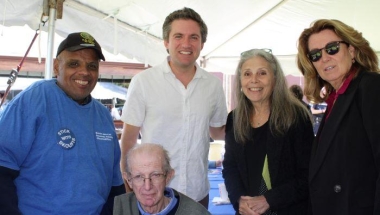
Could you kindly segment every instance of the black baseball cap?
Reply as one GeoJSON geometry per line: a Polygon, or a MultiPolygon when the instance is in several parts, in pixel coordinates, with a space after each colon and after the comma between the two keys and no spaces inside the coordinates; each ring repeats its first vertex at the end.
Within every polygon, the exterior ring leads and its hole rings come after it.
{"type": "Polygon", "coordinates": [[[83,32],[75,32],[77,33],[72,33],[67,36],[67,38],[62,41],[58,48],[56,57],[57,56],[63,51],[66,50],[71,51],[75,51],[88,48],[93,49],[98,53],[99,59],[101,59],[105,62],[105,58],[103,54],[100,46],[97,42],[89,33],[83,32]]]}

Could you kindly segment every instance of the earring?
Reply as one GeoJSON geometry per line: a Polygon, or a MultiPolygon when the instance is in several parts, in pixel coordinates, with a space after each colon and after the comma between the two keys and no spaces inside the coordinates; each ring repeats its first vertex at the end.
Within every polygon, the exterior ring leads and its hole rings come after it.
{"type": "Polygon", "coordinates": [[[353,65],[355,63],[355,59],[353,57],[352,61],[353,65]]]}
{"type": "Polygon", "coordinates": [[[242,88],[240,88],[240,91],[243,92],[242,88]]]}

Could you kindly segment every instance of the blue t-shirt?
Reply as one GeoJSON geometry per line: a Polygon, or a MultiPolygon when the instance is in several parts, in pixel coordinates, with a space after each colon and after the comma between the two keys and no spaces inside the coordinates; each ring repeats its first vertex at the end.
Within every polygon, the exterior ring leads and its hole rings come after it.
{"type": "Polygon", "coordinates": [[[56,79],[37,82],[20,93],[10,102],[0,118],[0,165],[11,169],[18,170],[20,174],[15,181],[19,203],[19,208],[23,214],[99,214],[108,196],[112,186],[118,186],[123,184],[119,166],[120,158],[120,150],[118,140],[114,129],[114,125],[108,110],[100,103],[93,98],[88,104],[82,106],[67,96],[56,84],[56,79]]]}

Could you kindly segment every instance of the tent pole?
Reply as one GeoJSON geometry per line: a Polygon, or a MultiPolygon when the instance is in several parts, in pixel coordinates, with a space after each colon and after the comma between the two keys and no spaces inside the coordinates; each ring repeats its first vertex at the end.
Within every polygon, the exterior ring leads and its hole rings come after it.
{"type": "Polygon", "coordinates": [[[54,41],[55,27],[56,9],[53,7],[51,7],[49,11],[49,19],[48,32],[48,36],[47,55],[45,65],[45,79],[50,79],[52,78],[53,64],[53,55],[54,41]]]}

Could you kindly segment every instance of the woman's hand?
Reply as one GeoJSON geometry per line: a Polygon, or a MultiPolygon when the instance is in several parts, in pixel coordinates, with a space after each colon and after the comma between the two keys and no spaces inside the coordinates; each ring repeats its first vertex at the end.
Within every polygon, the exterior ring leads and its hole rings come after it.
{"type": "Polygon", "coordinates": [[[241,196],[240,200],[239,201],[239,213],[242,215],[259,215],[264,213],[269,209],[269,205],[267,202],[265,197],[263,196],[249,197],[251,196],[241,196]]]}

